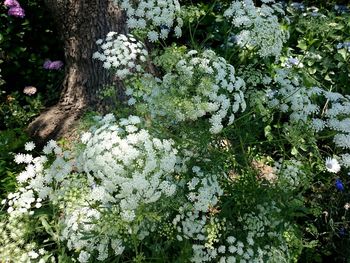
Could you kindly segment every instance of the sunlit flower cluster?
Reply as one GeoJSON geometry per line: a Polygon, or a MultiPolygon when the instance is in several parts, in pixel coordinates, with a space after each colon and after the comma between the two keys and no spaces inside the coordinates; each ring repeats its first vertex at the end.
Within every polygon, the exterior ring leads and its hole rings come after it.
{"type": "Polygon", "coordinates": [[[3,222],[2,220],[0,223],[0,262],[14,262],[23,263],[32,262],[43,263],[52,261],[54,260],[53,256],[49,261],[50,256],[48,252],[43,248],[38,248],[38,245],[34,242],[30,240],[33,229],[33,222],[28,215],[18,217],[12,217],[7,221],[3,222]]]}
{"type": "Polygon", "coordinates": [[[259,7],[255,7],[253,0],[246,0],[244,1],[233,1],[230,7],[225,11],[224,15],[230,19],[235,27],[239,29],[239,32],[236,37],[237,42],[239,46],[247,48],[252,48],[256,49],[257,53],[260,57],[266,57],[273,56],[277,58],[280,56],[283,45],[289,37],[287,31],[283,30],[280,25],[278,15],[284,15],[284,12],[280,4],[275,4],[274,1],[264,1],[267,2],[273,2],[268,4],[264,3],[259,7]]]}
{"type": "Polygon", "coordinates": [[[100,47],[101,51],[95,52],[92,57],[99,60],[103,62],[103,67],[107,69],[111,69],[116,75],[119,79],[123,79],[127,77],[136,73],[142,73],[144,69],[147,62],[148,52],[142,42],[138,41],[135,37],[130,34],[126,35],[113,32],[109,32],[105,40],[100,39],[96,42],[100,47]]]}
{"type": "MultiPolygon", "coordinates": [[[[312,128],[317,133],[327,130],[331,130],[335,133],[333,140],[335,146],[346,151],[350,149],[350,97],[336,92],[328,91],[317,87],[307,88],[303,86],[300,77],[294,74],[290,74],[290,69],[278,69],[273,82],[267,85],[277,84],[277,89],[268,89],[266,93],[269,107],[273,108],[277,108],[282,112],[290,114],[290,120],[295,123],[300,121],[312,128]],[[324,105],[317,105],[314,98],[323,99],[324,105]]],[[[349,153],[342,153],[340,156],[340,163],[346,167],[350,167],[350,162],[349,153]]],[[[339,169],[338,168],[330,170],[335,171],[339,169]]]]}
{"type": "Polygon", "coordinates": [[[149,41],[154,43],[160,39],[166,39],[171,31],[174,30],[175,36],[180,37],[182,33],[181,29],[183,22],[179,16],[180,8],[179,0],[154,0],[150,1],[142,0],[133,1],[127,0],[115,0],[115,3],[119,5],[126,12],[127,18],[127,26],[131,29],[145,30],[149,41]]]}
{"type": "Polygon", "coordinates": [[[147,75],[140,79],[141,85],[138,83],[131,83],[126,91],[128,95],[135,96],[131,98],[133,104],[138,99],[146,102],[146,106],[153,116],[162,116],[172,122],[193,121],[205,116],[209,116],[210,130],[211,133],[219,133],[224,127],[224,119],[227,119],[227,125],[231,125],[235,119],[235,115],[239,110],[244,111],[246,107],[244,95],[245,85],[244,81],[240,78],[235,76],[235,72],[234,67],[226,62],[222,57],[218,57],[213,51],[207,50],[202,53],[193,50],[184,54],[182,59],[176,61],[174,55],[174,60],[162,79],[147,75]]]}
{"type": "MultiPolygon", "coordinates": [[[[92,127],[89,131],[83,134],[81,140],[83,145],[78,152],[72,151],[65,151],[57,145],[56,141],[51,141],[43,148],[44,156],[34,158],[29,154],[20,154],[16,156],[16,162],[20,164],[27,164],[26,168],[17,178],[18,182],[22,187],[16,193],[10,193],[3,203],[8,206],[7,212],[15,218],[25,215],[33,215],[42,205],[42,201],[50,201],[61,210],[62,240],[66,240],[69,249],[83,250],[79,256],[79,262],[85,262],[95,250],[99,253],[97,260],[102,261],[108,257],[108,247],[112,246],[116,255],[120,255],[124,249],[125,233],[131,233],[141,240],[155,230],[154,224],[151,217],[147,220],[137,221],[138,216],[144,216],[146,212],[154,214],[164,200],[171,198],[177,192],[177,185],[173,176],[178,162],[177,151],[173,146],[173,141],[154,138],[144,129],[140,128],[141,118],[134,116],[130,116],[117,122],[111,113],[102,118],[96,117],[97,125],[92,127]],[[44,155],[55,156],[48,167],[43,167],[48,158],[44,155]],[[92,231],[103,233],[103,237],[99,236],[87,237],[92,231]],[[140,215],[139,207],[143,207],[140,215]]],[[[25,147],[29,150],[34,148],[33,143],[27,143],[25,147]]]]}
{"type": "Polygon", "coordinates": [[[177,238],[180,242],[184,239],[198,240],[202,241],[207,240],[206,234],[206,227],[208,220],[206,213],[208,213],[210,209],[214,207],[218,204],[219,198],[223,193],[221,186],[219,185],[217,176],[205,174],[199,167],[195,166],[191,169],[195,175],[186,184],[188,192],[187,197],[187,202],[179,208],[179,214],[174,218],[173,223],[178,232],[177,238]]]}
{"type": "Polygon", "coordinates": [[[291,69],[278,69],[274,78],[274,82],[278,87],[275,89],[269,89],[266,95],[269,99],[269,106],[273,108],[279,108],[280,111],[286,113],[290,113],[290,119],[292,122],[296,122],[300,121],[307,122],[308,118],[314,114],[318,113],[320,109],[318,105],[314,104],[311,99],[312,95],[319,94],[320,90],[319,88],[314,88],[308,89],[302,86],[301,79],[297,76],[291,73],[291,69]]]}
{"type": "Polygon", "coordinates": [[[68,248],[73,249],[84,249],[79,258],[81,263],[94,251],[98,251],[97,260],[102,261],[108,257],[108,245],[112,246],[116,255],[122,254],[124,247],[125,233],[131,233],[141,240],[154,230],[152,219],[141,221],[137,220],[138,216],[145,216],[138,213],[141,206],[143,213],[151,212],[154,203],[171,197],[175,194],[177,187],[171,175],[175,172],[177,160],[176,151],[173,147],[171,141],[154,138],[145,130],[139,128],[141,120],[134,115],[116,122],[113,115],[107,115],[99,120],[99,124],[83,135],[81,141],[85,144],[84,149],[77,158],[77,171],[85,173],[90,190],[84,196],[84,200],[80,201],[76,207],[66,211],[64,219],[65,227],[63,231],[63,237],[68,240],[68,248]],[[87,233],[96,231],[104,235],[86,238],[87,233]]]}
{"type": "Polygon", "coordinates": [[[221,224],[217,222],[214,224],[216,231],[216,239],[213,245],[203,244],[200,241],[193,245],[193,256],[190,261],[198,263],[205,262],[233,263],[238,262],[281,262],[290,258],[290,254],[288,244],[284,235],[293,231],[291,227],[287,222],[283,220],[283,216],[281,213],[281,209],[277,207],[275,202],[270,203],[265,203],[257,206],[255,210],[249,213],[244,214],[237,219],[240,226],[239,230],[230,222],[223,220],[221,224]]]}

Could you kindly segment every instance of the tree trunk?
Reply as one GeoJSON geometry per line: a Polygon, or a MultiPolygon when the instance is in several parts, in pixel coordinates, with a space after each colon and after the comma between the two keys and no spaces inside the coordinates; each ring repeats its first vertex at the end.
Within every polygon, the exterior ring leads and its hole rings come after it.
{"type": "Polygon", "coordinates": [[[113,4],[113,0],[45,0],[45,3],[57,25],[58,31],[64,43],[65,61],[65,69],[66,73],[60,99],[58,103],[44,112],[39,116],[29,125],[28,130],[29,134],[35,138],[40,145],[49,139],[55,139],[60,138],[70,133],[73,125],[86,109],[90,108],[95,110],[102,107],[97,95],[99,88],[112,83],[112,79],[108,72],[102,68],[101,63],[92,59],[92,55],[97,49],[96,40],[100,38],[104,38],[108,32],[113,31],[125,33],[126,29],[124,16],[121,11],[113,4]]]}

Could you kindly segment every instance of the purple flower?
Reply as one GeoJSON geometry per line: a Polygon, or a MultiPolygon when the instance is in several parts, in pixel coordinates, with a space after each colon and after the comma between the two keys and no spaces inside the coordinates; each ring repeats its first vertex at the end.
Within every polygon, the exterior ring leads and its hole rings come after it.
{"type": "Polygon", "coordinates": [[[46,60],[43,65],[44,68],[50,70],[58,70],[62,68],[63,64],[63,62],[58,60],[56,61],[46,60]]]}
{"type": "Polygon", "coordinates": [[[12,7],[20,7],[20,4],[15,0],[5,0],[4,3],[4,5],[11,8],[12,7]]]}
{"type": "Polygon", "coordinates": [[[338,190],[342,192],[344,191],[344,186],[341,180],[340,179],[336,179],[336,181],[335,185],[337,189],[338,190]]]}
{"type": "Polygon", "coordinates": [[[49,69],[51,64],[51,60],[45,60],[45,61],[43,65],[44,69],[49,69]]]}
{"type": "Polygon", "coordinates": [[[8,15],[11,16],[19,17],[23,18],[25,15],[24,9],[19,6],[18,7],[16,6],[12,7],[11,6],[9,10],[8,11],[8,15]]]}
{"type": "Polygon", "coordinates": [[[62,61],[53,61],[50,66],[50,69],[57,70],[59,70],[61,67],[62,69],[63,63],[62,61]]]}

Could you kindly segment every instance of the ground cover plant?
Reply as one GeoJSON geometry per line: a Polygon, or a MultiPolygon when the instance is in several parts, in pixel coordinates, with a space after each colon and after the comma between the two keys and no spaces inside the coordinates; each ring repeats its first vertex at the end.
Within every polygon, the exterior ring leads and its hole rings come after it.
{"type": "MultiPolygon", "coordinates": [[[[0,218],[0,262],[215,262],[226,263],[243,262],[347,262],[350,257],[349,193],[350,173],[350,97],[347,85],[349,78],[350,28],[348,7],[340,4],[333,5],[331,11],[325,2],[316,7],[306,3],[246,0],[242,1],[114,0],[115,4],[124,10],[129,33],[109,32],[104,38],[96,39],[97,49],[92,58],[122,82],[126,99],[115,103],[119,106],[107,114],[87,114],[81,123],[79,140],[66,144],[50,140],[41,150],[29,139],[23,146],[24,151],[14,156],[15,168],[0,172],[8,174],[0,218]]],[[[9,15],[22,18],[24,14],[18,2],[5,0],[9,15]]],[[[105,97],[117,92],[114,86],[105,86],[99,96],[105,97]]],[[[62,66],[61,62],[45,61],[45,68],[54,70],[62,66]]],[[[9,146],[16,136],[9,132],[3,145],[9,146]]]]}

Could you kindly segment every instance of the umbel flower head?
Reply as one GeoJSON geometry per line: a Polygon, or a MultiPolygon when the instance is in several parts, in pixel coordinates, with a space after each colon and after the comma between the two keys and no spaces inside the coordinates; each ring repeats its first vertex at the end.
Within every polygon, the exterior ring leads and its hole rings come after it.
{"type": "Polygon", "coordinates": [[[200,53],[195,50],[191,50],[186,53],[177,48],[168,48],[159,59],[159,64],[167,72],[161,79],[155,77],[150,74],[146,74],[140,79],[142,85],[139,86],[134,83],[130,83],[126,91],[127,95],[133,96],[128,103],[131,104],[138,99],[145,102],[145,107],[151,114],[151,116],[160,116],[170,123],[174,123],[188,121],[194,121],[205,116],[209,116],[210,133],[215,134],[219,133],[224,127],[225,124],[230,125],[234,122],[236,113],[245,111],[246,105],[243,91],[245,90],[245,82],[240,78],[235,76],[235,69],[224,58],[217,56],[215,52],[211,50],[206,50],[200,53]],[[170,63],[164,63],[168,57],[174,57],[170,63]],[[182,53],[181,59],[176,54],[182,53]]]}
{"type": "Polygon", "coordinates": [[[288,40],[288,33],[284,30],[282,30],[279,21],[279,16],[284,16],[284,12],[280,4],[276,3],[273,1],[262,1],[263,3],[261,7],[257,7],[252,0],[246,0],[244,1],[233,1],[230,7],[225,11],[224,16],[228,18],[236,28],[240,29],[240,32],[236,35],[237,44],[244,48],[252,48],[256,49],[258,55],[263,58],[273,56],[277,58],[280,56],[284,43],[288,40]],[[270,2],[270,5],[266,4],[270,2]]]}
{"type": "Polygon", "coordinates": [[[339,172],[341,167],[339,163],[336,159],[328,157],[327,156],[325,163],[327,171],[331,172],[332,173],[337,173],[339,172]]]}
{"type": "Polygon", "coordinates": [[[120,79],[124,79],[132,75],[143,72],[147,61],[148,52],[145,47],[143,43],[137,40],[134,36],[130,34],[126,35],[117,33],[112,31],[108,33],[106,39],[100,39],[96,41],[96,45],[100,46],[100,51],[94,53],[92,58],[102,61],[104,69],[109,69],[113,70],[116,76],[120,79]]]}
{"type": "Polygon", "coordinates": [[[183,22],[179,16],[180,10],[180,4],[178,0],[157,0],[153,1],[139,0],[113,0],[118,5],[125,11],[127,18],[126,24],[130,30],[135,29],[144,31],[147,35],[148,40],[151,42],[155,42],[161,39],[166,39],[171,31],[173,30],[176,37],[180,37],[182,33],[181,29],[183,22]]]}

